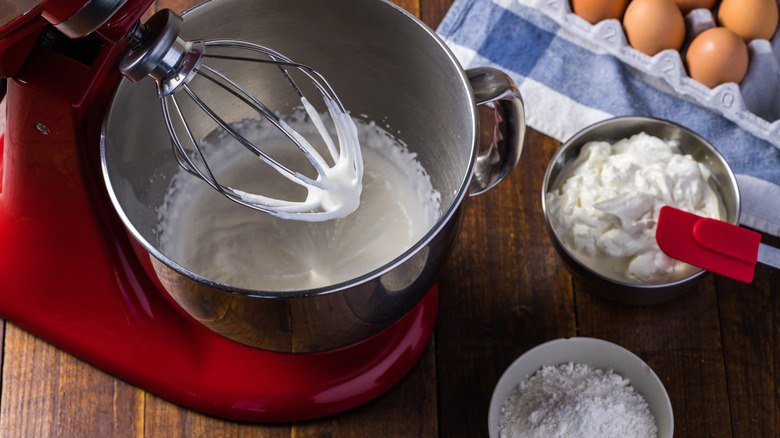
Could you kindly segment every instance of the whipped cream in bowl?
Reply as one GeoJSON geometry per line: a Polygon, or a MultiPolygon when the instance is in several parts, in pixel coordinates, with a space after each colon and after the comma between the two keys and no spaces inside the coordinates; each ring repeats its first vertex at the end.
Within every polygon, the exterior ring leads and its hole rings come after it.
{"type": "Polygon", "coordinates": [[[740,201],[736,180],[726,161],[710,143],[685,127],[660,119],[645,117],[617,117],[588,127],[563,144],[553,157],[546,172],[542,192],[542,202],[549,236],[568,269],[585,283],[589,291],[606,298],[630,304],[650,304],[665,301],[688,289],[692,282],[703,274],[703,270],[666,256],[659,248],[655,240],[655,231],[660,207],[668,205],[703,216],[735,223],[739,217],[740,201]]]}

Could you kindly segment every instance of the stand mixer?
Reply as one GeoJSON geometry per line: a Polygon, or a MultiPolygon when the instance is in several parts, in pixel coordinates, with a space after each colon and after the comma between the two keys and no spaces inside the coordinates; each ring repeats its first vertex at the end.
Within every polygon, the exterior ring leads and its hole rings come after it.
{"type": "MultiPolygon", "coordinates": [[[[199,277],[160,249],[158,213],[170,180],[183,161],[169,150],[171,139],[150,79],[134,83],[121,77],[122,60],[138,41],[137,23],[153,0],[18,0],[0,9],[0,77],[7,78],[7,124],[0,162],[0,316],[109,373],[171,401],[210,415],[246,421],[291,421],[320,417],[349,409],[379,396],[402,378],[418,360],[431,337],[438,309],[437,275],[458,237],[466,196],[482,193],[501,181],[518,162],[525,130],[523,103],[509,76],[492,68],[464,70],[436,34],[410,14],[383,0],[210,0],[185,12],[182,32],[191,38],[234,39],[258,42],[311,65],[327,79],[353,118],[387,127],[419,162],[439,196],[441,216],[413,246],[381,267],[331,286],[289,291],[244,290],[199,277]],[[492,145],[480,149],[477,104],[491,104],[497,121],[492,145]]],[[[292,106],[273,86],[265,102],[292,106]]],[[[265,82],[250,70],[242,78],[265,82]]]]}
{"type": "Polygon", "coordinates": [[[7,126],[0,152],[0,316],[107,372],[176,403],[210,415],[245,421],[292,421],[333,414],[369,401],[388,389],[409,371],[426,347],[435,323],[438,297],[434,286],[408,313],[378,334],[344,347],[314,353],[286,354],[249,347],[220,336],[196,322],[160,291],[161,285],[146,273],[123,226],[112,206],[101,177],[99,150],[103,120],[114,89],[122,77],[117,67],[127,48],[126,38],[153,0],[19,0],[0,6],[0,76],[7,78],[7,126]]]}

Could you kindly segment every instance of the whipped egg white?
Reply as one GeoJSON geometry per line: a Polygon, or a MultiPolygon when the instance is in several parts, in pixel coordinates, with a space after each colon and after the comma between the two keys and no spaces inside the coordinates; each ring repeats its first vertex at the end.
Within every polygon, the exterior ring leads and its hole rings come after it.
{"type": "MultiPolygon", "coordinates": [[[[387,264],[410,248],[432,228],[441,215],[441,195],[434,188],[429,175],[414,153],[387,131],[373,123],[358,122],[354,139],[362,148],[359,202],[354,211],[345,217],[322,221],[289,220],[250,209],[230,201],[206,184],[182,170],[174,176],[158,214],[161,251],[185,268],[207,279],[238,288],[271,291],[296,291],[325,287],[359,277],[387,264]]],[[[247,160],[225,147],[229,139],[223,135],[202,141],[204,153],[208,154],[211,170],[230,186],[247,187],[253,191],[267,190],[276,198],[284,198],[291,186],[286,178],[272,172],[262,180],[257,177],[254,160],[247,160]]],[[[278,149],[289,155],[287,162],[295,163],[307,159],[297,150],[291,147],[278,129],[267,129],[264,122],[246,120],[233,127],[251,141],[272,150],[278,149]]],[[[310,137],[318,136],[311,124],[300,115],[289,120],[291,128],[310,137]]],[[[351,198],[353,185],[349,181],[345,198],[351,198]]],[[[342,173],[352,179],[351,169],[342,173]]]]}
{"type": "Polygon", "coordinates": [[[667,205],[705,217],[721,219],[722,209],[719,197],[707,183],[711,173],[707,167],[690,156],[682,154],[676,144],[644,133],[640,133],[612,144],[602,141],[586,143],[577,159],[570,163],[563,176],[561,184],[546,194],[549,219],[561,242],[585,265],[607,277],[634,284],[658,284],[682,279],[699,269],[666,256],[655,241],[655,231],[661,206],[667,205]]]}
{"type": "MultiPolygon", "coordinates": [[[[311,164],[317,167],[318,179],[300,185],[308,191],[304,201],[289,201],[247,192],[233,188],[229,189],[246,202],[264,207],[273,215],[284,219],[310,222],[323,221],[346,217],[357,209],[360,204],[360,199],[364,169],[357,128],[350,115],[341,109],[335,101],[326,97],[324,101],[333,120],[338,141],[337,147],[320,116],[314,107],[305,97],[301,97],[302,104],[309,118],[327,147],[329,153],[335,164],[331,166],[310,143],[307,138],[283,120],[279,121],[280,126],[293,137],[312,159],[311,164]]],[[[294,177],[290,177],[291,181],[308,179],[303,175],[294,171],[294,177]]]]}

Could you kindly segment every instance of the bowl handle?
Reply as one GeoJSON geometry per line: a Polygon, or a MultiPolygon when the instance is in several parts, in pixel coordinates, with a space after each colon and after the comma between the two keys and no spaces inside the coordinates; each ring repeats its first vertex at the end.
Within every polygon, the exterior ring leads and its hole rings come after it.
{"type": "Polygon", "coordinates": [[[522,149],[526,128],[523,102],[519,92],[511,78],[505,73],[496,69],[484,67],[465,70],[467,77],[472,87],[477,105],[487,104],[493,108],[496,121],[492,144],[485,150],[479,153],[476,160],[473,178],[470,187],[470,195],[474,196],[482,193],[490,189],[505,178],[518,162],[522,149]]]}

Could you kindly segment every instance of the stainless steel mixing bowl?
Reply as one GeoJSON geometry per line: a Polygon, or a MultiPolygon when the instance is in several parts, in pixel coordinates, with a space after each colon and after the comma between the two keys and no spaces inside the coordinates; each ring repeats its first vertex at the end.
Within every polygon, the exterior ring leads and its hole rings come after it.
{"type": "MultiPolygon", "coordinates": [[[[255,41],[309,65],[324,75],[346,107],[355,116],[390,127],[418,158],[429,174],[433,185],[442,195],[442,217],[428,233],[410,249],[382,267],[350,281],[319,289],[284,292],[239,289],[198,275],[161,250],[157,210],[163,201],[172,177],[178,172],[152,80],[120,83],[106,118],[101,148],[104,177],[114,205],[130,234],[139,244],[138,256],[150,275],[185,312],[213,331],[246,345],[279,352],[311,352],[336,348],[361,341],[383,330],[411,310],[435,283],[437,273],[458,235],[464,197],[491,188],[513,168],[520,153],[525,128],[523,106],[514,84],[504,73],[489,69],[462,70],[455,58],[434,32],[408,13],[388,2],[373,0],[215,0],[201,4],[184,14],[183,38],[231,38],[255,41]],[[493,100],[501,123],[500,141],[485,152],[478,152],[478,121],[476,104],[493,100]]],[[[264,96],[264,104],[277,109],[301,104],[281,100],[290,96],[286,94],[264,96]]],[[[262,77],[238,70],[241,80],[262,81],[262,77]]]]}
{"type": "Polygon", "coordinates": [[[738,221],[741,207],[739,191],[735,176],[722,155],[705,139],[687,128],[665,120],[641,116],[627,116],[614,118],[599,122],[584,129],[563,144],[551,159],[544,177],[542,189],[542,204],[549,237],[568,270],[585,283],[589,291],[604,298],[628,304],[653,304],[666,301],[690,289],[693,283],[705,273],[702,269],[689,276],[680,280],[661,284],[634,284],[612,278],[601,274],[586,266],[578,260],[576,254],[563,245],[549,217],[546,194],[561,185],[568,165],[577,158],[583,145],[592,141],[605,141],[612,143],[642,132],[667,140],[678,140],[681,153],[691,155],[695,160],[705,164],[713,174],[708,182],[721,199],[725,221],[734,224],[738,221]]]}

